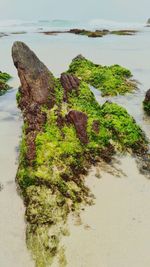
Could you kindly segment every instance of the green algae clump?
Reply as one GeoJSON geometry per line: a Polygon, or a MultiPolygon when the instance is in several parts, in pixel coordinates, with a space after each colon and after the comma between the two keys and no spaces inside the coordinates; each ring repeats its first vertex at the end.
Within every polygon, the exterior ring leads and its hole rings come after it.
{"type": "Polygon", "coordinates": [[[137,86],[135,81],[131,80],[132,75],[130,71],[127,69],[118,65],[107,66],[103,66],[95,64],[89,60],[81,56],[77,56],[72,62],[69,67],[68,73],[72,73],[74,74],[80,79],[86,82],[101,91],[102,96],[114,96],[119,94],[123,95],[127,93],[129,93],[135,90],[137,86]]]}
{"type": "Polygon", "coordinates": [[[150,88],[146,93],[145,98],[143,102],[143,107],[145,111],[149,116],[150,114],[150,88]]]}
{"type": "Polygon", "coordinates": [[[143,105],[144,109],[147,114],[150,115],[150,100],[149,102],[145,101],[144,100],[143,105]]]}
{"type": "Polygon", "coordinates": [[[8,81],[11,77],[9,74],[0,72],[0,95],[4,94],[9,88],[10,90],[10,87],[7,83],[8,81]]]}

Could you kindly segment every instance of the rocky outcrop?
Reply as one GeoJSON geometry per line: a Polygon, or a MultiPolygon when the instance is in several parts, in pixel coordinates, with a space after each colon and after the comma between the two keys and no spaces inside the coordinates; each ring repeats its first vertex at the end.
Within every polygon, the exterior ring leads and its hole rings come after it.
{"type": "Polygon", "coordinates": [[[146,27],[150,27],[150,18],[149,18],[146,23],[146,27]]]}
{"type": "Polygon", "coordinates": [[[144,110],[148,113],[146,114],[150,115],[150,88],[146,93],[145,98],[143,102],[144,110]]]}
{"type": "MultiPolygon", "coordinates": [[[[31,250],[36,266],[48,267],[52,265],[55,256],[65,263],[65,257],[63,248],[60,241],[66,232],[66,224],[69,212],[77,213],[84,204],[91,204],[93,199],[90,191],[86,186],[83,175],[85,175],[92,164],[96,164],[101,158],[109,163],[115,151],[127,151],[136,155],[142,150],[145,154],[147,150],[147,144],[144,134],[133,118],[129,115],[125,109],[114,103],[107,102],[101,106],[97,102],[88,84],[91,79],[84,81],[83,72],[88,73],[94,69],[94,73],[101,67],[85,59],[80,55],[74,61],[68,72],[62,74],[60,78],[55,78],[47,68],[25,44],[17,41],[13,46],[12,53],[13,59],[21,82],[21,86],[17,95],[18,103],[23,115],[24,122],[22,140],[20,148],[19,165],[16,179],[24,200],[26,211],[25,215],[27,224],[26,235],[27,246],[31,250]],[[72,72],[76,69],[76,73],[72,72]]],[[[117,64],[113,70],[120,73],[128,77],[130,73],[128,70],[120,68],[117,64]]],[[[124,79],[121,79],[121,86],[124,85],[124,79]]],[[[111,75],[109,70],[107,77],[111,75]]],[[[109,84],[112,85],[113,78],[109,84]]]]}
{"type": "Polygon", "coordinates": [[[98,134],[100,130],[100,125],[99,121],[95,120],[93,122],[92,129],[94,132],[98,134]]]}
{"type": "Polygon", "coordinates": [[[145,100],[143,101],[147,102],[150,102],[150,88],[146,93],[145,100]]]}
{"type": "Polygon", "coordinates": [[[28,46],[21,42],[15,42],[12,48],[12,55],[14,63],[18,71],[18,75],[20,79],[21,83],[21,92],[25,102],[26,102],[27,105],[29,102],[33,103],[43,104],[47,104],[48,100],[51,96],[51,102],[53,102],[53,95],[54,89],[53,76],[49,70],[47,68],[28,47],[28,46]]]}
{"type": "Polygon", "coordinates": [[[68,99],[68,93],[71,93],[74,89],[77,93],[78,92],[78,88],[80,84],[80,81],[75,75],[67,74],[64,73],[62,74],[61,75],[60,81],[64,89],[64,101],[66,102],[68,99]]]}
{"type": "Polygon", "coordinates": [[[0,94],[2,94],[6,92],[7,90],[11,88],[7,83],[8,81],[11,77],[9,74],[5,73],[4,73],[0,71],[0,94]]]}
{"type": "Polygon", "coordinates": [[[82,143],[86,144],[88,143],[87,128],[87,119],[88,119],[86,114],[82,112],[74,110],[72,110],[68,113],[67,118],[69,122],[74,124],[77,134],[78,137],[82,143]]]}
{"type": "Polygon", "coordinates": [[[19,98],[19,106],[23,113],[24,121],[28,126],[26,130],[27,150],[27,158],[29,161],[31,163],[35,156],[35,144],[36,132],[41,131],[44,124],[46,120],[46,114],[41,111],[41,105],[53,106],[55,101],[54,96],[54,79],[52,74],[47,68],[28,47],[28,46],[21,42],[15,42],[12,48],[12,54],[13,60],[18,72],[19,77],[21,82],[21,86],[19,90],[20,97],[19,98]]]}
{"type": "Polygon", "coordinates": [[[65,33],[69,33],[79,35],[86,36],[92,38],[99,38],[104,36],[108,34],[123,35],[133,35],[137,33],[137,31],[135,30],[122,30],[110,31],[106,29],[91,31],[91,30],[82,29],[74,28],[76,29],[72,29],[64,31],[51,31],[41,32],[44,33],[46,35],[55,35],[65,33]]]}

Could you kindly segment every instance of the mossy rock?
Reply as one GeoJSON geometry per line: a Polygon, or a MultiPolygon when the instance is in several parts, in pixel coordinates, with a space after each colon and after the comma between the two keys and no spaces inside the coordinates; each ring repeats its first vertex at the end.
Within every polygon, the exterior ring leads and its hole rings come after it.
{"type": "Polygon", "coordinates": [[[143,102],[143,107],[145,111],[149,116],[150,114],[150,88],[146,93],[145,98],[143,102]]]}
{"type": "Polygon", "coordinates": [[[102,96],[114,96],[119,94],[124,95],[124,94],[133,92],[137,87],[137,85],[135,81],[131,80],[132,75],[130,71],[127,69],[118,65],[107,66],[97,65],[83,57],[76,57],[69,66],[68,73],[71,73],[75,75],[80,79],[86,82],[101,91],[102,96]]]}
{"type": "Polygon", "coordinates": [[[109,33],[116,35],[124,35],[122,36],[126,35],[130,36],[133,35],[134,35],[138,32],[135,30],[116,30],[118,31],[114,30],[116,31],[112,31],[109,33]]]}
{"type": "Polygon", "coordinates": [[[9,74],[0,72],[0,95],[5,93],[9,88],[10,90],[10,87],[7,83],[8,81],[11,77],[9,74]]]}
{"type": "Polygon", "coordinates": [[[149,101],[144,101],[143,104],[144,109],[147,114],[150,115],[150,101],[148,102],[149,101]]]}
{"type": "MultiPolygon", "coordinates": [[[[130,71],[117,65],[109,67],[103,67],[95,64],[81,57],[74,60],[69,69],[69,73],[73,73],[81,79],[79,88],[68,92],[68,97],[65,103],[63,99],[64,91],[59,79],[55,79],[55,87],[54,91],[55,99],[55,104],[52,109],[44,105],[42,107],[42,111],[46,113],[47,120],[42,131],[37,132],[35,143],[36,147],[36,156],[33,162],[29,165],[27,159],[27,141],[28,125],[24,123],[22,141],[20,149],[20,159],[17,180],[22,192],[26,206],[27,234],[27,243],[28,247],[31,251],[36,263],[36,267],[49,267],[52,263],[54,258],[59,251],[60,242],[61,238],[64,234],[63,229],[69,212],[78,211],[83,204],[91,203],[91,195],[88,189],[85,185],[84,179],[82,174],[86,174],[91,165],[96,163],[101,158],[111,160],[112,156],[117,152],[123,153],[128,152],[135,155],[146,153],[147,149],[147,141],[144,134],[133,118],[124,108],[116,104],[109,102],[99,105],[90,89],[88,83],[100,85],[106,88],[106,76],[109,81],[115,80],[113,83],[114,92],[119,90],[114,88],[119,77],[120,87],[125,85],[127,80],[131,75],[130,71]],[[87,117],[87,125],[86,129],[88,138],[88,143],[82,143],[78,136],[74,125],[68,122],[67,116],[71,109],[84,113],[87,117]],[[98,81],[92,78],[98,74],[102,73],[102,77],[98,81]]],[[[19,92],[18,99],[22,98],[19,92]]]]}

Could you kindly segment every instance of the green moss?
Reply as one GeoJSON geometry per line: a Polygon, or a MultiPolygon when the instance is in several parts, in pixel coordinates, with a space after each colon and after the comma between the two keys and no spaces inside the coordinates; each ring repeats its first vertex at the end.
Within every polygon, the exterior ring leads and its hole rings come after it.
{"type": "Polygon", "coordinates": [[[7,83],[8,81],[11,77],[9,74],[0,72],[0,94],[4,94],[9,88],[10,90],[10,87],[7,83]]]}
{"type": "Polygon", "coordinates": [[[83,29],[72,29],[67,32],[72,33],[79,35],[83,35],[89,37],[94,37],[92,38],[99,37],[103,37],[103,35],[107,34],[105,33],[107,32],[102,30],[101,32],[100,30],[92,31],[87,30],[83,29]]]}
{"type": "Polygon", "coordinates": [[[19,90],[18,89],[16,96],[16,100],[18,105],[19,105],[21,98],[21,94],[19,90]]]}
{"type": "Polygon", "coordinates": [[[73,33],[78,35],[82,35],[95,38],[96,37],[102,37],[107,34],[122,35],[134,35],[138,32],[135,30],[117,30],[113,31],[105,30],[97,30],[93,31],[82,29],[72,29],[66,32],[73,33]]]}
{"type": "MultiPolygon", "coordinates": [[[[76,74],[80,68],[80,64],[84,66],[86,61],[86,67],[83,73],[83,80],[78,89],[78,94],[73,90],[70,94],[68,91],[68,99],[67,103],[63,103],[63,89],[58,79],[55,80],[55,86],[56,104],[51,110],[43,106],[43,110],[47,116],[47,120],[45,125],[43,131],[37,133],[36,140],[36,157],[32,165],[28,165],[26,158],[27,151],[26,142],[26,130],[29,126],[25,124],[23,128],[23,135],[20,150],[20,162],[17,177],[17,179],[23,194],[26,206],[27,234],[27,243],[28,247],[31,251],[36,263],[36,267],[49,267],[52,263],[54,258],[59,252],[61,238],[64,234],[63,226],[65,225],[69,211],[77,211],[80,207],[81,203],[88,203],[91,199],[88,190],[85,185],[84,180],[81,174],[85,174],[87,170],[96,159],[100,157],[106,157],[111,159],[111,154],[116,151],[138,153],[147,149],[147,144],[143,133],[132,117],[128,114],[126,110],[116,104],[107,102],[101,107],[97,102],[87,83],[86,76],[94,68],[102,68],[85,59],[81,61],[77,60],[75,64],[71,64],[70,71],[76,74]],[[77,136],[75,127],[66,120],[66,115],[71,110],[75,110],[83,112],[87,115],[87,133],[89,142],[86,144],[81,143],[77,136]],[[96,121],[99,125],[98,131],[94,131],[93,124],[96,121]],[[58,122],[58,115],[61,117],[61,127],[58,122]]],[[[108,76],[113,74],[127,78],[131,75],[129,71],[116,65],[108,68],[108,76]]],[[[66,263],[64,259],[64,267],[66,263]]]]}
{"type": "Polygon", "coordinates": [[[112,31],[109,33],[116,35],[134,35],[138,32],[135,30],[118,30],[116,31],[112,31]]]}
{"type": "Polygon", "coordinates": [[[61,105],[63,101],[63,97],[64,91],[62,85],[61,87],[60,79],[56,78],[58,79],[55,78],[54,80],[55,86],[55,90],[54,88],[55,92],[55,97],[56,103],[57,105],[61,105]]]}
{"type": "Polygon", "coordinates": [[[98,89],[102,92],[102,96],[108,96],[106,95],[114,96],[118,94],[124,94],[130,92],[131,92],[136,89],[136,84],[135,82],[130,80],[132,76],[131,72],[129,70],[118,65],[114,65],[109,67],[105,66],[97,65],[88,60],[84,58],[77,58],[72,61],[72,62],[69,68],[68,72],[74,74],[79,78],[98,89]]]}
{"type": "Polygon", "coordinates": [[[149,116],[150,114],[150,101],[143,101],[143,107],[145,111],[149,116]]]}
{"type": "Polygon", "coordinates": [[[29,224],[27,227],[27,242],[28,250],[29,248],[32,252],[33,257],[35,261],[36,267],[46,267],[44,266],[50,267],[53,262],[54,257],[56,256],[59,250],[59,246],[60,236],[62,235],[61,230],[61,224],[57,229],[53,226],[49,227],[48,225],[43,225],[36,227],[33,225],[29,224]]]}

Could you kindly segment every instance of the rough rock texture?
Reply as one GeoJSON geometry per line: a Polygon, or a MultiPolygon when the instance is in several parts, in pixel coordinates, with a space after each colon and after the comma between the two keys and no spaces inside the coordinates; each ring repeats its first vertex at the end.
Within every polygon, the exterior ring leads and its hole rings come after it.
{"type": "Polygon", "coordinates": [[[36,132],[41,130],[46,120],[46,114],[41,111],[41,105],[48,105],[53,106],[54,102],[54,79],[52,74],[47,68],[28,47],[28,46],[21,42],[15,42],[12,48],[12,55],[14,63],[18,71],[18,74],[21,82],[21,86],[19,90],[19,94],[21,95],[20,100],[18,104],[23,113],[24,121],[28,126],[26,131],[27,147],[27,158],[29,161],[31,163],[35,156],[35,144],[36,132]]]}
{"type": "Polygon", "coordinates": [[[92,128],[95,133],[99,133],[100,128],[100,124],[99,121],[96,120],[94,121],[93,122],[92,128]]]}
{"type": "Polygon", "coordinates": [[[69,122],[74,124],[77,134],[78,137],[82,143],[87,144],[88,142],[88,138],[86,130],[87,128],[87,115],[82,112],[74,110],[72,110],[68,113],[67,118],[69,122]]]}
{"type": "Polygon", "coordinates": [[[63,73],[62,75],[61,73],[61,77],[60,80],[62,85],[64,89],[64,101],[67,101],[68,99],[68,93],[72,92],[72,90],[76,90],[77,93],[77,90],[80,84],[80,80],[75,76],[70,74],[67,74],[63,73]]]}
{"type": "Polygon", "coordinates": [[[146,114],[150,115],[150,88],[146,93],[145,98],[143,102],[144,110],[148,113],[146,114]]]}
{"type": "Polygon", "coordinates": [[[21,42],[15,42],[12,48],[12,55],[14,63],[18,71],[18,74],[21,81],[22,93],[24,94],[24,98],[27,102],[28,103],[29,101],[41,104],[47,104],[49,97],[53,98],[54,87],[53,80],[53,76],[49,70],[47,68],[28,47],[28,46],[21,42]]]}
{"type": "Polygon", "coordinates": [[[150,88],[146,93],[145,100],[143,101],[147,102],[150,102],[150,88]]]}

